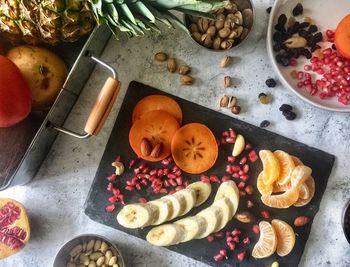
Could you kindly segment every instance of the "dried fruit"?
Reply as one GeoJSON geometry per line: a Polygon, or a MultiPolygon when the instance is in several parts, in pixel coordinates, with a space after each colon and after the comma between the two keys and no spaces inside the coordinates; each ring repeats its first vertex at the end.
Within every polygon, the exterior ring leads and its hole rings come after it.
{"type": "Polygon", "coordinates": [[[232,106],[231,112],[234,114],[239,114],[241,110],[241,107],[237,105],[233,107],[232,106]]]}
{"type": "Polygon", "coordinates": [[[243,223],[249,223],[253,222],[255,218],[254,218],[253,214],[247,211],[242,212],[238,213],[235,216],[235,218],[239,221],[243,223]]]}
{"type": "Polygon", "coordinates": [[[276,81],[274,79],[270,78],[271,79],[267,79],[265,82],[266,85],[270,88],[272,88],[276,86],[276,81]]]}
{"type": "Polygon", "coordinates": [[[162,154],[163,150],[163,143],[161,142],[159,143],[157,143],[153,148],[150,154],[151,157],[156,158],[157,158],[162,154]]]}
{"type": "Polygon", "coordinates": [[[233,58],[230,56],[225,56],[221,61],[220,66],[221,64],[221,67],[225,68],[231,65],[233,61],[233,58]]]}
{"type": "Polygon", "coordinates": [[[269,126],[270,124],[271,123],[267,120],[263,120],[260,124],[261,129],[262,128],[265,128],[269,126]]]}
{"type": "Polygon", "coordinates": [[[186,85],[192,85],[194,81],[193,77],[192,77],[189,75],[181,75],[180,80],[181,84],[186,85]]]}
{"type": "Polygon", "coordinates": [[[282,104],[280,108],[278,109],[283,112],[284,111],[292,111],[293,107],[287,104],[282,104]]]}
{"type": "Polygon", "coordinates": [[[300,3],[299,3],[294,7],[292,12],[293,16],[298,16],[303,14],[303,5],[300,3]]]}
{"type": "Polygon", "coordinates": [[[300,227],[306,225],[308,222],[309,224],[310,218],[306,216],[300,216],[296,218],[295,217],[294,224],[295,226],[300,227]]]}
{"type": "Polygon", "coordinates": [[[261,215],[264,219],[268,219],[270,216],[269,212],[264,210],[265,211],[261,211],[261,215]]]}
{"type": "Polygon", "coordinates": [[[169,58],[167,61],[167,68],[169,72],[174,73],[176,71],[177,67],[177,63],[175,59],[173,58],[169,58]]]}
{"type": "Polygon", "coordinates": [[[289,120],[294,120],[296,117],[296,113],[295,113],[292,111],[283,111],[283,117],[284,115],[286,119],[289,120]]]}
{"type": "Polygon", "coordinates": [[[272,263],[271,267],[279,267],[279,263],[276,261],[272,263]]]}
{"type": "Polygon", "coordinates": [[[140,148],[141,154],[144,156],[149,156],[151,154],[152,148],[150,143],[147,138],[143,138],[141,141],[140,148]]]}
{"type": "Polygon", "coordinates": [[[189,66],[185,65],[181,65],[179,68],[179,74],[184,75],[189,74],[191,70],[189,66]]]}
{"type": "Polygon", "coordinates": [[[269,96],[268,96],[264,93],[260,93],[258,97],[259,97],[259,99],[260,103],[264,104],[268,104],[270,101],[269,96]]]}
{"type": "Polygon", "coordinates": [[[227,107],[229,102],[229,97],[226,95],[225,95],[220,98],[220,102],[219,103],[220,107],[227,107]]]}
{"type": "Polygon", "coordinates": [[[163,62],[167,60],[168,59],[168,55],[166,53],[162,52],[157,52],[154,56],[154,58],[156,61],[163,62]]]}
{"type": "Polygon", "coordinates": [[[232,82],[232,80],[230,76],[225,76],[224,79],[224,87],[227,88],[231,86],[232,82]]]}

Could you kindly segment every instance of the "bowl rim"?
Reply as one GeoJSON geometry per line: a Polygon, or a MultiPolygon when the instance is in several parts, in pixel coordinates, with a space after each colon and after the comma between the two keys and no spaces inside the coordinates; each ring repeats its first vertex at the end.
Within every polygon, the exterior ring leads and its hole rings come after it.
{"type": "MultiPolygon", "coordinates": [[[[194,40],[189,30],[187,34],[193,42],[198,46],[212,52],[218,53],[225,52],[229,51],[235,48],[239,48],[243,42],[244,44],[247,39],[248,39],[251,34],[251,33],[255,28],[256,20],[255,22],[256,12],[255,7],[253,1],[251,0],[245,0],[249,2],[251,6],[252,14],[253,21],[250,29],[246,37],[240,42],[236,45],[228,49],[222,49],[214,50],[216,49],[211,49],[200,44],[194,40]]],[[[189,15],[185,14],[183,14],[183,23],[188,30],[187,22],[186,24],[186,17],[189,17],[189,15]]]]}
{"type": "Polygon", "coordinates": [[[300,98],[306,102],[320,109],[336,112],[345,113],[349,113],[350,111],[350,104],[348,108],[340,108],[324,106],[324,105],[317,103],[301,94],[291,85],[289,83],[281,73],[274,56],[274,54],[272,42],[272,34],[274,26],[273,23],[274,19],[276,16],[278,11],[277,7],[279,6],[281,2],[286,1],[284,0],[276,0],[273,5],[270,13],[268,26],[267,29],[266,43],[268,55],[271,63],[274,69],[283,85],[293,92],[295,94],[300,98]]]}
{"type": "Polygon", "coordinates": [[[68,245],[68,243],[74,240],[82,238],[87,238],[91,237],[100,239],[104,241],[106,241],[116,250],[121,261],[121,264],[118,265],[121,267],[126,267],[122,254],[118,247],[116,246],[114,242],[113,242],[109,239],[103,236],[98,234],[89,233],[87,234],[81,234],[74,237],[65,242],[60,248],[56,254],[52,266],[55,267],[55,264],[58,259],[59,254],[63,249],[64,247],[68,245]]]}
{"type": "MultiPolygon", "coordinates": [[[[350,233],[349,231],[348,235],[346,234],[345,227],[345,216],[348,211],[350,215],[350,198],[346,203],[342,211],[341,219],[342,221],[342,226],[345,237],[349,244],[350,244],[350,233]]],[[[350,227],[349,230],[350,231],[350,227]]]]}

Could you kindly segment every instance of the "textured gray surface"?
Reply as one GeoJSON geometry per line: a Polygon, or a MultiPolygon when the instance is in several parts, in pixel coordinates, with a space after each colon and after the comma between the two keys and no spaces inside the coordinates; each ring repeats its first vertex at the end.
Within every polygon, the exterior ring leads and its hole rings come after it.
{"type": "MultiPolygon", "coordinates": [[[[336,155],[337,159],[318,213],[314,221],[313,226],[300,266],[334,266],[341,267],[350,266],[350,247],[342,232],[340,218],[343,205],[350,196],[350,175],[348,155],[350,144],[350,123],[348,114],[331,113],[314,108],[295,97],[293,93],[279,85],[272,90],[263,85],[267,77],[276,77],[269,63],[266,51],[265,38],[268,15],[264,11],[273,1],[255,0],[257,16],[255,29],[247,42],[238,49],[228,52],[235,58],[235,62],[229,69],[221,69],[218,63],[225,53],[211,53],[199,48],[182,32],[165,30],[167,34],[162,36],[128,40],[122,37],[120,41],[111,39],[102,58],[115,66],[123,83],[121,93],[109,119],[100,135],[88,140],[78,140],[61,134],[57,139],[36,177],[30,184],[9,189],[0,193],[0,197],[12,197],[22,202],[28,209],[32,227],[32,239],[26,248],[16,255],[0,262],[1,267],[9,266],[50,267],[61,245],[74,236],[84,233],[94,233],[106,236],[115,241],[123,252],[127,266],[206,266],[197,262],[162,248],[153,247],[138,239],[92,221],[83,213],[83,205],[128,84],[132,80],[137,80],[218,111],[218,97],[225,93],[231,93],[237,96],[243,109],[238,118],[253,124],[257,125],[264,119],[269,119],[272,123],[270,130],[336,155]],[[180,86],[178,75],[168,73],[163,64],[154,63],[152,59],[153,52],[163,50],[193,67],[193,75],[196,79],[195,85],[188,87],[180,86]],[[281,103],[289,103],[295,106],[299,118],[292,122],[285,120],[278,110],[281,103]],[[274,101],[269,105],[264,106],[258,103],[257,95],[261,92],[271,93],[274,101]],[[237,85],[236,89],[224,89],[222,85],[223,75],[232,75],[237,85]]],[[[83,93],[66,123],[66,127],[83,128],[86,117],[97,93],[106,77],[105,72],[98,68],[91,77],[83,93]]],[[[229,110],[219,110],[224,113],[230,114],[229,110]]]]}

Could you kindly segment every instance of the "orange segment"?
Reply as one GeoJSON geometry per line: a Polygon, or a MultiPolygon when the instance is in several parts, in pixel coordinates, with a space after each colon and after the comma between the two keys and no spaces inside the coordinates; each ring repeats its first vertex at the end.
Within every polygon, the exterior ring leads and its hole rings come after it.
{"type": "Polygon", "coordinates": [[[294,204],[298,199],[299,197],[299,189],[296,187],[292,187],[284,193],[279,195],[269,195],[261,196],[261,199],[264,204],[270,207],[275,208],[287,208],[294,204]]]}
{"type": "Polygon", "coordinates": [[[143,159],[150,161],[157,161],[161,160],[170,155],[171,151],[171,141],[175,133],[179,128],[179,124],[175,118],[168,113],[164,111],[158,110],[154,110],[156,111],[151,111],[143,115],[141,119],[137,120],[132,126],[129,133],[129,142],[133,150],[137,155],[143,159]],[[141,142],[143,138],[147,138],[150,142],[153,148],[157,143],[163,143],[163,148],[161,153],[159,157],[155,158],[150,156],[143,156],[141,152],[141,142]]]}
{"type": "Polygon", "coordinates": [[[265,185],[265,183],[263,181],[263,172],[261,172],[258,177],[257,180],[257,188],[261,195],[269,195],[271,194],[273,190],[273,186],[269,184],[270,185],[265,185]]]}
{"type": "Polygon", "coordinates": [[[300,165],[304,165],[302,161],[297,157],[293,156],[291,156],[295,165],[296,166],[300,165]]]}
{"type": "Polygon", "coordinates": [[[277,254],[282,257],[288,255],[292,250],[295,244],[295,234],[293,228],[287,223],[281,220],[275,219],[273,220],[272,221],[272,225],[275,231],[277,238],[278,242],[277,243],[277,254]]]}
{"type": "Polygon", "coordinates": [[[277,158],[280,164],[280,173],[277,182],[280,185],[286,185],[290,181],[290,177],[293,170],[295,166],[294,162],[292,158],[289,154],[285,152],[280,150],[276,150],[274,153],[274,154],[277,158]]]}
{"type": "Polygon", "coordinates": [[[277,245],[277,238],[276,233],[274,229],[271,224],[265,221],[262,221],[259,223],[260,235],[258,242],[255,245],[252,252],[252,256],[255,258],[265,258],[270,256],[276,251],[277,245]]]}
{"type": "Polygon", "coordinates": [[[203,124],[197,123],[189,123],[178,130],[174,136],[171,145],[171,149],[172,155],[176,164],[184,171],[193,174],[198,174],[206,171],[212,167],[216,161],[218,154],[218,147],[215,136],[209,128],[203,124]]]}
{"type": "Polygon", "coordinates": [[[279,162],[277,158],[271,151],[267,150],[261,150],[259,153],[260,159],[262,160],[263,166],[263,182],[266,184],[271,184],[276,181],[279,177],[280,173],[280,166],[279,162]]]}
{"type": "Polygon", "coordinates": [[[294,206],[299,207],[307,205],[312,199],[314,197],[315,191],[315,182],[313,177],[311,175],[305,182],[304,184],[308,187],[309,193],[309,197],[306,199],[301,199],[300,196],[298,200],[294,205],[294,206]]]}
{"type": "Polygon", "coordinates": [[[291,184],[290,182],[284,185],[279,185],[278,183],[274,183],[273,186],[273,193],[277,193],[284,192],[290,189],[291,188],[291,184]]]}
{"type": "Polygon", "coordinates": [[[291,176],[291,183],[292,187],[297,187],[304,183],[306,179],[310,177],[312,172],[311,168],[308,167],[303,165],[299,165],[294,168],[292,173],[291,176]]]}
{"type": "Polygon", "coordinates": [[[132,116],[132,123],[139,119],[145,114],[150,111],[157,110],[162,110],[167,112],[171,115],[176,118],[180,125],[182,122],[182,111],[178,103],[170,97],[162,95],[151,95],[143,98],[138,102],[134,108],[132,116]]]}
{"type": "Polygon", "coordinates": [[[307,187],[306,183],[304,183],[300,185],[299,188],[299,199],[303,199],[304,200],[309,198],[310,194],[310,192],[308,186],[307,187]]]}

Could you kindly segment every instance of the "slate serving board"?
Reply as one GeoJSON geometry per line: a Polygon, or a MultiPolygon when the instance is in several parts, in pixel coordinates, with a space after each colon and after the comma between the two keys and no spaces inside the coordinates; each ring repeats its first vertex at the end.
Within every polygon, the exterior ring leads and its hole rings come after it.
{"type": "MultiPolygon", "coordinates": [[[[250,177],[249,182],[253,185],[255,190],[252,196],[241,197],[238,211],[247,210],[246,203],[249,198],[255,203],[255,207],[249,210],[257,217],[257,224],[261,219],[260,210],[267,210],[271,213],[270,221],[274,218],[284,220],[292,226],[295,216],[306,215],[313,219],[319,208],[321,199],[334,163],[335,157],[325,152],[238,120],[220,113],[134,81],[129,86],[123,103],[108,142],[85,204],[85,212],[91,219],[140,238],[144,239],[150,228],[132,230],[124,228],[117,223],[115,218],[121,207],[120,203],[112,214],[104,211],[104,207],[108,204],[110,193],[106,191],[108,183],[106,177],[113,173],[114,169],[111,165],[117,155],[121,155],[126,167],[130,160],[136,158],[128,143],[128,133],[131,126],[131,116],[133,108],[138,101],[145,96],[153,94],[169,95],[180,104],[184,115],[184,124],[191,122],[200,122],[206,124],[218,137],[222,131],[232,128],[243,135],[252,144],[256,151],[263,149],[275,150],[280,149],[298,157],[308,166],[312,167],[316,185],[316,194],[310,203],[304,207],[284,209],[274,209],[267,207],[261,202],[259,193],[256,189],[256,178],[263,167],[260,160],[250,166],[250,177]]],[[[242,243],[236,246],[236,250],[228,253],[230,259],[215,263],[213,257],[221,248],[226,247],[225,239],[217,239],[211,244],[206,239],[196,240],[173,246],[167,248],[213,266],[271,266],[272,262],[277,260],[281,266],[297,266],[301,257],[311,229],[312,221],[304,227],[294,228],[297,234],[295,247],[289,255],[281,258],[276,253],[269,258],[257,260],[249,256],[259,237],[251,231],[252,224],[243,224],[234,219],[222,230],[232,230],[237,227],[242,230],[241,240],[247,236],[251,238],[252,244],[243,246],[242,243]],[[237,253],[244,250],[248,251],[246,259],[239,263],[236,257],[237,253]]],[[[138,202],[138,198],[143,197],[149,200],[161,197],[152,193],[150,189],[131,192],[124,190],[126,179],[130,179],[134,175],[131,168],[126,171],[115,183],[125,194],[126,203],[138,202]]],[[[220,146],[218,159],[214,167],[206,173],[221,176],[225,174],[226,159],[232,150],[232,145],[220,146]]],[[[194,214],[212,203],[218,185],[213,183],[213,191],[208,201],[199,207],[195,208],[186,216],[194,214]]],[[[183,173],[183,177],[191,178],[190,182],[200,180],[199,175],[190,175],[183,173]]],[[[149,164],[159,168],[162,164],[149,164]]]]}

